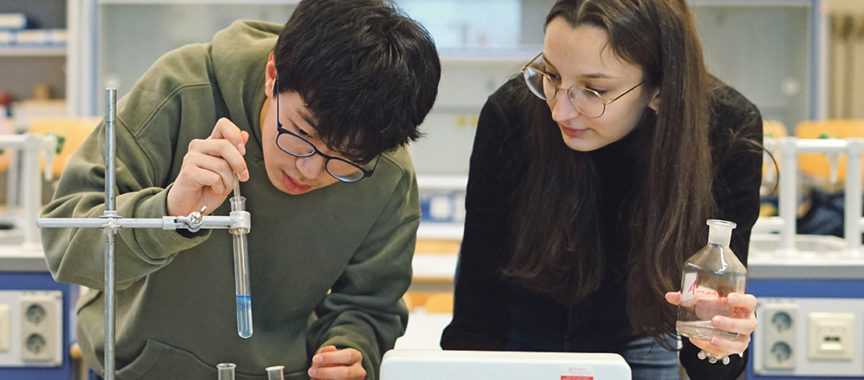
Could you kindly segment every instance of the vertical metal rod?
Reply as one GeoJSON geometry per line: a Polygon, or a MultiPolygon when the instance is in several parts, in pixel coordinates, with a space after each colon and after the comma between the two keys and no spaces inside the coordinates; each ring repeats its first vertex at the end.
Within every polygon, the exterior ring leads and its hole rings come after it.
{"type": "Polygon", "coordinates": [[[786,137],[781,140],[781,157],[780,178],[779,213],[784,222],[780,231],[781,239],[780,249],[783,256],[791,255],[795,247],[797,194],[797,156],[798,152],[797,143],[797,139],[790,137],[786,137]]]}
{"type": "Polygon", "coordinates": [[[115,352],[114,348],[115,338],[115,273],[114,236],[116,232],[115,221],[116,216],[114,187],[115,183],[115,147],[116,89],[108,88],[106,92],[105,143],[106,147],[104,155],[105,167],[105,208],[103,216],[106,220],[107,226],[103,229],[105,237],[105,295],[105,322],[104,380],[115,380],[115,352]]]}
{"type": "Polygon", "coordinates": [[[844,231],[846,243],[846,248],[849,254],[853,256],[858,256],[862,241],[860,225],[859,221],[861,217],[862,203],[862,191],[861,156],[864,149],[864,142],[860,139],[847,139],[847,145],[846,149],[847,157],[847,169],[845,185],[845,192],[844,231]]]}
{"type": "Polygon", "coordinates": [[[105,163],[105,209],[106,213],[115,211],[115,196],[114,192],[115,174],[115,160],[116,152],[115,145],[116,141],[115,136],[116,106],[116,89],[110,88],[106,90],[106,105],[105,128],[105,142],[106,146],[104,159],[105,163]]]}
{"type": "MultiPolygon", "coordinates": [[[[19,188],[28,190],[21,192],[21,205],[27,213],[25,217],[26,222],[24,229],[24,244],[31,246],[39,246],[41,240],[39,236],[38,229],[34,228],[38,215],[38,211],[41,205],[42,185],[42,179],[40,175],[39,157],[41,138],[31,135],[26,138],[18,156],[21,158],[21,172],[19,188]]],[[[15,177],[7,177],[8,181],[15,177]]],[[[46,171],[52,169],[45,167],[46,171]]]]}

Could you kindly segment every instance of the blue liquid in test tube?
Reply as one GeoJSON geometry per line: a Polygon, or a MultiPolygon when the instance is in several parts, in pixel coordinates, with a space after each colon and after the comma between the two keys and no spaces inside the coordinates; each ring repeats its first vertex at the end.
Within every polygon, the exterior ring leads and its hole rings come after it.
{"type": "Polygon", "coordinates": [[[252,323],[251,295],[237,295],[236,297],[236,308],[238,332],[239,336],[245,339],[251,337],[253,332],[252,323]]]}
{"type": "MultiPolygon", "coordinates": [[[[234,254],[236,309],[238,335],[242,338],[246,339],[251,337],[253,333],[251,299],[250,287],[248,270],[247,233],[247,229],[237,228],[228,230],[232,235],[234,254]]],[[[235,186],[235,196],[230,199],[231,207],[231,211],[245,211],[245,198],[239,195],[239,189],[235,186]]]]}

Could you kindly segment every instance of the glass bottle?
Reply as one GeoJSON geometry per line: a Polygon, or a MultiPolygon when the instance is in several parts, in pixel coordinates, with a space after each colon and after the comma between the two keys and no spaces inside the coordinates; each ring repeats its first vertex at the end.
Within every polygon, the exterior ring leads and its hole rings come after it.
{"type": "Polygon", "coordinates": [[[709,227],[709,235],[707,245],[690,257],[685,264],[682,276],[681,299],[678,310],[678,317],[676,327],[678,333],[683,336],[708,341],[713,336],[730,339],[737,339],[737,334],[714,328],[710,320],[717,315],[731,317],[736,317],[737,310],[729,305],[726,298],[729,293],[745,293],[746,269],[729,246],[732,230],[736,227],[735,223],[723,220],[709,219],[707,223],[709,227]]]}

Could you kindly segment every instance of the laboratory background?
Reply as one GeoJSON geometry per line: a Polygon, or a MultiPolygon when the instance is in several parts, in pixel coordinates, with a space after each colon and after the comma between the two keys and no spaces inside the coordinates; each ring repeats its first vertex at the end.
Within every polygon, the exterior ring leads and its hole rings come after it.
{"type": "MultiPolygon", "coordinates": [[[[709,70],[755,103],[763,114],[766,153],[760,217],[752,233],[746,292],[757,295],[759,327],[752,337],[747,379],[864,379],[864,261],[862,203],[862,153],[864,149],[864,0],[690,0],[709,70]]],[[[297,2],[287,0],[0,0],[0,289],[0,379],[80,379],[85,369],[76,342],[74,304],[85,288],[53,281],[45,264],[36,221],[70,155],[106,114],[105,88],[116,88],[118,99],[127,93],[143,72],[162,54],[188,43],[208,42],[214,33],[240,18],[285,23],[297,2]]],[[[439,350],[440,332],[450,320],[454,274],[464,218],[464,198],[469,161],[478,114],[487,97],[542,49],[544,19],[552,0],[396,0],[397,5],[431,31],[439,50],[443,70],[437,101],[421,127],[426,136],[409,146],[418,176],[422,214],[414,263],[414,280],[405,298],[411,312],[406,334],[396,342],[396,349],[439,350]]]]}

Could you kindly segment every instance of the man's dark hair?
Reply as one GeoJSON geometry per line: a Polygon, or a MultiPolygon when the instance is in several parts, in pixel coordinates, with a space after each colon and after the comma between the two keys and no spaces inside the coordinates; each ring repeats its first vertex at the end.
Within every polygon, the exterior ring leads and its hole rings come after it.
{"type": "Polygon", "coordinates": [[[277,39],[274,56],[278,80],[278,93],[297,91],[317,121],[316,135],[331,148],[351,159],[366,162],[382,152],[404,145],[420,136],[418,126],[433,106],[440,77],[440,63],[434,43],[428,32],[415,21],[401,14],[391,5],[380,0],[303,0],[298,5],[277,39]]]}

